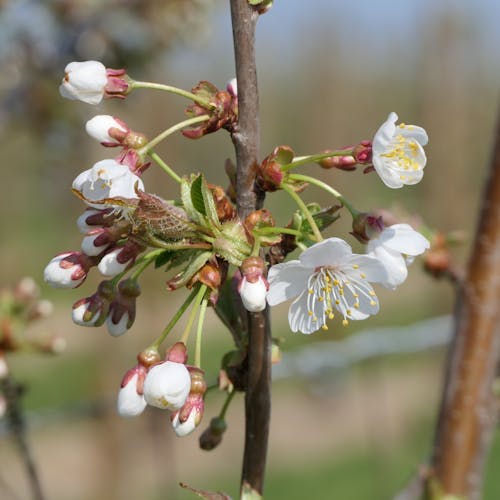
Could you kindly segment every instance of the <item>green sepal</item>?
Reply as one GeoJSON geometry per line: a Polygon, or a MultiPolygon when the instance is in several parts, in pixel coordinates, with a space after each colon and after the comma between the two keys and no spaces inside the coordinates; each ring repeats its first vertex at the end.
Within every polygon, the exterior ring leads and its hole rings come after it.
{"type": "Polygon", "coordinates": [[[187,284],[192,277],[199,271],[212,256],[214,254],[210,251],[205,251],[201,252],[192,252],[189,258],[189,260],[185,268],[170,280],[169,280],[168,284],[169,288],[177,289],[187,284]]]}
{"type": "Polygon", "coordinates": [[[241,266],[243,260],[251,255],[251,247],[247,241],[247,236],[244,228],[241,222],[228,221],[222,224],[222,229],[213,243],[213,249],[216,254],[235,266],[241,266]]]}
{"type": "MultiPolygon", "coordinates": [[[[194,180],[192,175],[190,179],[183,177],[181,180],[181,198],[184,208],[190,219],[194,220],[197,224],[204,225],[204,218],[200,212],[196,209],[192,199],[192,185],[195,179],[194,180]]],[[[202,198],[201,203],[203,204],[202,198]]]]}

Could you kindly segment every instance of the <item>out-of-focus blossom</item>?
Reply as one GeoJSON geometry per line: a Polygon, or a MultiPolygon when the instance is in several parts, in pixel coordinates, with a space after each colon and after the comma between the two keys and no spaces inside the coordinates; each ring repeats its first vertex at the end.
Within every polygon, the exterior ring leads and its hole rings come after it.
{"type": "Polygon", "coordinates": [[[380,282],[382,285],[392,289],[404,282],[408,274],[407,265],[411,264],[415,256],[422,254],[430,247],[430,243],[423,235],[416,231],[409,224],[394,224],[383,229],[379,236],[370,240],[367,245],[367,254],[373,256],[383,263],[387,271],[386,279],[380,282]]]}

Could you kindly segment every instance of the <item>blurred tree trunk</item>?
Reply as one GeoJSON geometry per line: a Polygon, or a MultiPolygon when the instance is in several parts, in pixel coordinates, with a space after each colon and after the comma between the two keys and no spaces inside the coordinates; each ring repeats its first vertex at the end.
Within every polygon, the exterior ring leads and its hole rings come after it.
{"type": "Polygon", "coordinates": [[[500,356],[500,329],[498,325],[500,318],[500,120],[499,115],[489,175],[485,188],[477,232],[465,279],[459,290],[455,316],[455,335],[450,350],[432,461],[431,478],[429,484],[431,498],[437,498],[445,494],[463,496],[470,500],[480,500],[484,467],[492,435],[497,418],[493,385],[496,369],[500,356]]]}

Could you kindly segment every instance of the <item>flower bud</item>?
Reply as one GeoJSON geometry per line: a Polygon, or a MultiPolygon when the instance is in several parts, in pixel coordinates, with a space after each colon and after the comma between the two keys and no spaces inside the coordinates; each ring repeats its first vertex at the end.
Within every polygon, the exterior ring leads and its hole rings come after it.
{"type": "Polygon", "coordinates": [[[351,234],[362,243],[365,244],[372,239],[377,237],[383,230],[385,226],[382,217],[373,215],[369,213],[359,213],[353,220],[352,226],[353,230],[350,234],[351,234]]]}
{"type": "Polygon", "coordinates": [[[264,310],[266,306],[266,296],[269,285],[266,279],[263,275],[266,266],[262,258],[258,257],[248,257],[243,263],[241,267],[241,272],[243,277],[239,284],[238,289],[245,309],[251,312],[258,312],[264,310]]]}
{"type": "Polygon", "coordinates": [[[165,361],[151,367],[146,376],[144,383],[144,397],[147,403],[152,406],[173,411],[179,410],[185,403],[190,391],[191,383],[191,378],[188,370],[184,364],[171,361],[165,361]]]}
{"type": "Polygon", "coordinates": [[[17,282],[13,289],[13,294],[16,301],[24,304],[28,304],[39,296],[39,288],[34,279],[28,276],[23,278],[17,282]]]}
{"type": "Polygon", "coordinates": [[[187,435],[194,431],[201,421],[204,411],[204,395],[207,389],[207,386],[203,376],[203,371],[196,367],[188,367],[191,379],[191,384],[190,391],[185,403],[180,410],[171,416],[171,420],[173,428],[178,437],[182,437],[187,435]]]}
{"type": "Polygon", "coordinates": [[[115,293],[114,287],[110,281],[102,281],[99,285],[96,293],[91,296],[79,300],[73,305],[72,314],[72,319],[75,324],[82,326],[101,326],[105,321],[109,311],[110,305],[115,293]]]}
{"type": "Polygon", "coordinates": [[[91,104],[99,104],[104,96],[104,92],[108,79],[105,66],[101,63],[97,61],[86,61],[84,62],[72,62],[65,67],[65,75],[59,89],[61,95],[66,98],[73,100],[79,100],[91,104]]]}
{"type": "Polygon", "coordinates": [[[106,325],[109,333],[113,336],[119,336],[125,333],[133,324],[135,320],[136,308],[136,299],[140,294],[140,288],[136,280],[131,279],[127,279],[120,282],[118,286],[117,292],[110,306],[108,315],[106,319],[106,325]]]}
{"type": "Polygon", "coordinates": [[[87,276],[89,269],[93,265],[93,261],[86,255],[80,252],[73,251],[60,254],[54,257],[45,268],[44,273],[44,280],[50,285],[56,288],[75,288],[81,285],[87,276]]]}
{"type": "Polygon", "coordinates": [[[237,79],[235,78],[233,78],[229,80],[226,85],[226,89],[232,97],[237,97],[238,93],[237,92],[237,79]]]}
{"type": "Polygon", "coordinates": [[[99,142],[104,146],[109,147],[114,147],[122,145],[130,131],[130,128],[121,120],[109,115],[96,115],[86,123],[85,127],[88,134],[99,142]]]}
{"type": "Polygon", "coordinates": [[[41,300],[36,302],[27,310],[26,319],[28,322],[49,317],[53,313],[54,307],[51,301],[45,300],[41,300]]]}
{"type": "Polygon", "coordinates": [[[124,99],[128,92],[129,85],[125,69],[116,69],[106,68],[107,81],[106,85],[104,89],[104,97],[109,98],[117,98],[124,99]]]}
{"type": "MultiPolygon", "coordinates": [[[[347,154],[345,155],[333,156],[321,159],[317,162],[322,168],[327,169],[335,168],[347,171],[351,171],[356,169],[356,159],[351,155],[347,154]]],[[[330,152],[330,150],[325,150],[324,153],[330,152]]]]}
{"type": "Polygon", "coordinates": [[[90,230],[82,240],[81,249],[86,255],[92,256],[96,256],[102,253],[112,244],[118,239],[120,235],[110,228],[103,228],[99,227],[90,230]]]}
{"type": "Polygon", "coordinates": [[[146,367],[139,365],[127,371],[127,372],[122,380],[117,400],[117,410],[119,415],[126,418],[137,416],[143,412],[147,404],[143,394],[143,387],[147,372],[146,367]]]}
{"type": "Polygon", "coordinates": [[[291,163],[294,157],[294,151],[288,146],[279,146],[274,149],[272,153],[265,158],[259,168],[259,183],[262,190],[269,191],[275,191],[279,189],[285,175],[281,168],[284,165],[291,163]]]}
{"type": "Polygon", "coordinates": [[[113,212],[113,208],[103,209],[105,210],[99,209],[90,208],[85,210],[83,214],[77,219],[77,226],[79,230],[82,234],[86,234],[90,231],[98,226],[101,227],[109,227],[113,225],[116,219],[113,212]]]}
{"type": "Polygon", "coordinates": [[[101,274],[106,277],[113,277],[122,272],[133,264],[139,254],[145,250],[144,246],[134,241],[130,240],[123,245],[115,248],[111,250],[102,257],[98,265],[98,269],[101,274]]]}
{"type": "Polygon", "coordinates": [[[213,449],[219,445],[222,440],[223,435],[227,429],[227,425],[224,419],[218,417],[214,417],[210,422],[209,426],[201,435],[199,439],[199,444],[200,448],[204,450],[209,451],[213,449]]]}
{"type": "Polygon", "coordinates": [[[216,209],[218,218],[220,222],[223,222],[234,219],[236,216],[236,209],[227,196],[225,192],[222,187],[208,183],[208,187],[212,193],[213,198],[216,205],[216,209]]]}

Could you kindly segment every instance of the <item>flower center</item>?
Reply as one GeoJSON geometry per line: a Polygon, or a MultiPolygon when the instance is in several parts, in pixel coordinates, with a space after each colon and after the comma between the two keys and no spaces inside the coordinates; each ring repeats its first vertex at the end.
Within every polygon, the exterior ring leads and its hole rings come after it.
{"type": "MultiPolygon", "coordinates": [[[[396,134],[392,139],[387,152],[381,154],[382,157],[388,158],[391,162],[393,168],[409,171],[410,170],[416,171],[422,168],[417,159],[420,151],[418,143],[413,139],[406,137],[401,134],[396,134]]],[[[401,123],[398,128],[406,128],[410,129],[410,126],[401,123]]]]}
{"type": "Polygon", "coordinates": [[[308,315],[312,317],[312,321],[322,321],[324,330],[329,329],[324,320],[334,318],[334,310],[339,311],[344,317],[342,324],[347,327],[349,320],[357,315],[352,310],[359,310],[363,306],[363,313],[370,314],[370,310],[377,306],[377,298],[364,273],[360,272],[358,265],[352,265],[350,270],[342,269],[336,266],[325,266],[317,268],[315,273],[308,279],[308,290],[307,305],[308,315]]]}

